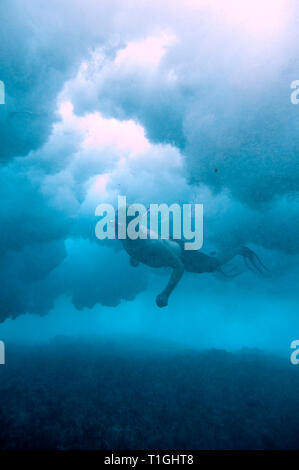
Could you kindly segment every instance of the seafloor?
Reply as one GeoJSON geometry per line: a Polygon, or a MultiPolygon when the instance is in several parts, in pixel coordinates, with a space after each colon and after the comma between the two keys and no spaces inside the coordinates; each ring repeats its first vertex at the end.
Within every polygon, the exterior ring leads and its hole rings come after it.
{"type": "Polygon", "coordinates": [[[293,366],[287,360],[254,350],[244,350],[232,353],[220,350],[195,351],[143,342],[129,341],[119,344],[115,341],[79,340],[60,338],[46,345],[34,346],[6,345],[6,365],[0,367],[0,432],[1,448],[34,449],[255,449],[274,449],[299,448],[299,367],[293,366]]]}

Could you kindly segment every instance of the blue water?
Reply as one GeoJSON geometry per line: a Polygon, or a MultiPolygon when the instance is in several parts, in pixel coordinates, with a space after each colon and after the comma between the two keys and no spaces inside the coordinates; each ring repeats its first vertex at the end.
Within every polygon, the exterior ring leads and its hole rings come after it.
{"type": "Polygon", "coordinates": [[[0,365],[0,399],[6,411],[0,413],[1,442],[5,448],[169,448],[298,448],[294,431],[298,425],[296,389],[299,367],[290,363],[291,342],[299,339],[298,290],[299,258],[299,140],[298,5],[292,0],[277,2],[252,0],[219,2],[167,1],[137,2],[78,0],[49,1],[1,0],[0,79],[6,91],[0,110],[0,338],[5,343],[6,365],[0,365]],[[120,194],[131,204],[204,204],[203,252],[210,256],[240,252],[240,247],[249,247],[267,267],[267,273],[252,272],[238,254],[223,268],[227,273],[238,270],[238,275],[230,279],[218,273],[184,274],[164,308],[157,308],[156,298],[168,284],[170,269],[131,265],[129,256],[118,240],[99,240],[95,235],[95,208],[102,203],[115,205],[120,194]],[[148,414],[141,415],[147,402],[148,414]]]}

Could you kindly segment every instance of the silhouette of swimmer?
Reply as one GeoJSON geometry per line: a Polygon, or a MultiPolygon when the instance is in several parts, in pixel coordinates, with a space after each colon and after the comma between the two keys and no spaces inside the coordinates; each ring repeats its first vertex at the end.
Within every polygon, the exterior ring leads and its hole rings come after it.
{"type": "MultiPolygon", "coordinates": [[[[229,277],[234,277],[238,274],[229,275],[224,273],[221,267],[234,257],[238,255],[242,256],[246,264],[249,269],[262,274],[268,271],[262,262],[254,252],[247,247],[243,246],[219,256],[208,255],[196,250],[185,250],[184,247],[185,240],[142,238],[137,238],[135,241],[127,237],[121,241],[124,248],[130,257],[130,262],[131,266],[136,267],[141,263],[154,268],[167,267],[172,268],[172,272],[167,284],[163,290],[156,298],[156,305],[161,308],[168,305],[168,299],[182,277],[184,272],[201,273],[213,272],[214,273],[220,273],[224,276],[229,277]]],[[[118,223],[115,224],[116,238],[118,235],[118,223]]],[[[127,225],[134,217],[127,216],[127,225]]],[[[144,228],[136,226],[136,230],[138,231],[144,228]]],[[[149,230],[144,229],[149,235],[149,230]]]]}

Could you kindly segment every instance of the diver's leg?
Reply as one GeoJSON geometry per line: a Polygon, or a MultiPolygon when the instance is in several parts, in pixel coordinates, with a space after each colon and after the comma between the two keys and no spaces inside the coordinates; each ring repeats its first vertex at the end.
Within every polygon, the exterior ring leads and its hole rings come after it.
{"type": "Polygon", "coordinates": [[[186,250],[182,250],[181,258],[184,265],[186,271],[189,272],[197,273],[214,272],[219,268],[220,264],[219,260],[216,257],[207,255],[199,251],[186,250]]]}
{"type": "Polygon", "coordinates": [[[220,255],[219,258],[221,266],[227,263],[236,256],[240,255],[243,259],[246,265],[249,269],[259,273],[264,274],[269,273],[268,269],[263,263],[254,251],[245,246],[241,246],[230,250],[227,250],[220,255]]]}

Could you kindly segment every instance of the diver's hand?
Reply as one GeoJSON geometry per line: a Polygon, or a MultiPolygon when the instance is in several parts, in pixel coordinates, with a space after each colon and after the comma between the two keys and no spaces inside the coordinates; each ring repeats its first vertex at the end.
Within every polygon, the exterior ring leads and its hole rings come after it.
{"type": "Polygon", "coordinates": [[[139,262],[139,261],[132,257],[130,259],[130,265],[133,267],[138,267],[140,263],[139,262]]]}
{"type": "Polygon", "coordinates": [[[160,293],[156,298],[156,303],[159,308],[162,308],[168,305],[168,296],[164,293],[160,293]]]}

